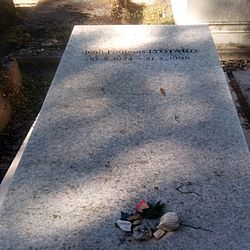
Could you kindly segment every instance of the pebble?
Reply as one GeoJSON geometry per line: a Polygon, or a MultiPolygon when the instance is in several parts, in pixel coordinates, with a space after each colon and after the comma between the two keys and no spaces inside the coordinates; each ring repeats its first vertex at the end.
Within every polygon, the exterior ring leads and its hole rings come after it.
{"type": "Polygon", "coordinates": [[[159,223],[159,220],[155,219],[144,219],[144,221],[143,219],[144,223],[148,224],[150,227],[150,228],[155,229],[159,223]]]}
{"type": "Polygon", "coordinates": [[[154,238],[158,240],[167,233],[165,232],[167,231],[161,230],[163,229],[160,229],[156,230],[153,234],[154,238]]]}
{"type": "Polygon", "coordinates": [[[137,220],[133,222],[133,226],[137,226],[141,224],[143,222],[141,220],[137,220]]]}
{"type": "Polygon", "coordinates": [[[116,224],[122,231],[127,232],[131,232],[132,228],[132,223],[128,221],[121,220],[117,220],[116,223],[116,224]]]}
{"type": "Polygon", "coordinates": [[[141,224],[143,225],[136,226],[133,231],[133,235],[136,240],[141,240],[139,241],[148,240],[152,238],[152,232],[150,226],[146,224],[141,224]]]}
{"type": "Polygon", "coordinates": [[[140,220],[142,218],[141,214],[135,214],[130,216],[126,219],[129,221],[133,221],[140,220]]]}
{"type": "Polygon", "coordinates": [[[168,212],[161,217],[159,225],[158,224],[157,229],[161,229],[165,231],[174,231],[178,229],[180,225],[180,220],[177,214],[178,213],[172,212],[168,212]]]}

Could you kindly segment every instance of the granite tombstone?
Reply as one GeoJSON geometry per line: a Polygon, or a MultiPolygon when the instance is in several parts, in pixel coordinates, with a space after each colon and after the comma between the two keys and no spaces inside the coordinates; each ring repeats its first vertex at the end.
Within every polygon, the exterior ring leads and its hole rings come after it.
{"type": "Polygon", "coordinates": [[[247,249],[250,243],[249,234],[249,202],[249,152],[225,78],[209,30],[207,26],[75,26],[33,131],[22,156],[0,210],[0,249],[185,249],[247,249]],[[120,216],[120,211],[130,211],[141,198],[151,201],[161,201],[167,204],[167,211],[175,211],[180,215],[182,224],[191,225],[158,241],[136,242],[113,225],[120,216]]]}

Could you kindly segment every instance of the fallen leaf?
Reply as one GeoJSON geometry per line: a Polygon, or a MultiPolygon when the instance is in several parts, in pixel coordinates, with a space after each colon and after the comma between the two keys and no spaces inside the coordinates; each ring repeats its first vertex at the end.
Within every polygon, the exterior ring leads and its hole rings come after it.
{"type": "Polygon", "coordinates": [[[160,94],[161,96],[165,96],[166,94],[165,89],[161,88],[160,89],[160,94]]]}

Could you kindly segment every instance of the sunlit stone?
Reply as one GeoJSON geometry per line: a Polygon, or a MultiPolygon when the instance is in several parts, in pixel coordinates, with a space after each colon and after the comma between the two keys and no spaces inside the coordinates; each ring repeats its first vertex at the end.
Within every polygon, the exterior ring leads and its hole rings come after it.
{"type": "Polygon", "coordinates": [[[0,209],[0,249],[184,249],[248,249],[249,238],[246,232],[246,223],[249,219],[249,152],[225,78],[208,27],[204,26],[75,26],[35,126],[0,209]],[[151,202],[163,201],[168,210],[177,212],[184,223],[208,229],[206,231],[185,227],[159,241],[136,242],[115,226],[115,221],[119,219],[121,211],[131,213],[141,199],[151,202]]]}

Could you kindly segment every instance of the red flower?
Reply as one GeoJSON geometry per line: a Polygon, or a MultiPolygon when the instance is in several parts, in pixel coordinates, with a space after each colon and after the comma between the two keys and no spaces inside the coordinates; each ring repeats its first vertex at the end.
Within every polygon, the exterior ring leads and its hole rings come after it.
{"type": "Polygon", "coordinates": [[[145,209],[149,208],[149,206],[147,202],[143,199],[139,201],[139,202],[135,207],[136,211],[140,213],[144,212],[143,211],[143,209],[145,209]]]}

